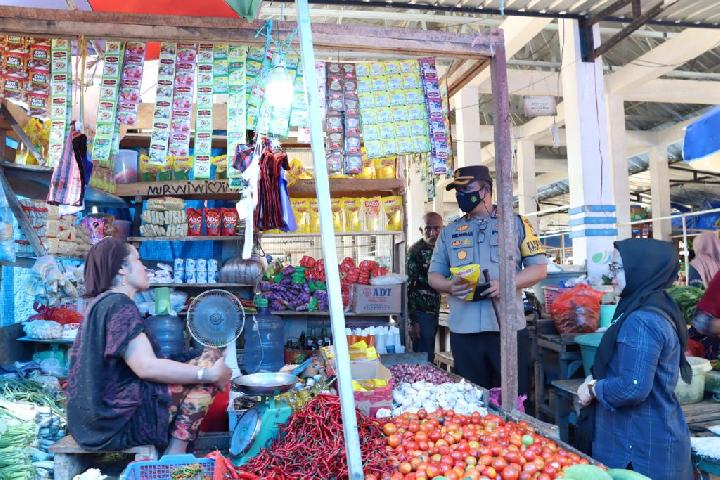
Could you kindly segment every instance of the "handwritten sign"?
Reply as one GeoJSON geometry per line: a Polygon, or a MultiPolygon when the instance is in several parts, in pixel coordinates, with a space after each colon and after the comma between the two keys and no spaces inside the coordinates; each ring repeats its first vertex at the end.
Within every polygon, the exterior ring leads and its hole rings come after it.
{"type": "MultiPolygon", "coordinates": [[[[124,197],[130,197],[141,196],[148,197],[171,196],[204,196],[221,195],[226,194],[230,196],[236,193],[231,190],[227,180],[206,180],[204,181],[168,182],[152,182],[121,185],[118,185],[117,195],[124,197]]],[[[239,199],[239,193],[237,195],[239,199]]]]}

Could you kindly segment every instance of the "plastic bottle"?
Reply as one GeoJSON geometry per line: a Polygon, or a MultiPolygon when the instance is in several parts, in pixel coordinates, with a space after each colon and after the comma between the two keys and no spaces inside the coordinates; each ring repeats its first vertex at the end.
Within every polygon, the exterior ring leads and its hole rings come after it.
{"type": "Polygon", "coordinates": [[[244,362],[244,368],[248,373],[267,372],[278,372],[284,365],[284,325],[280,316],[270,314],[268,310],[268,302],[266,298],[258,296],[255,302],[259,312],[251,318],[244,330],[245,355],[244,362]]]}

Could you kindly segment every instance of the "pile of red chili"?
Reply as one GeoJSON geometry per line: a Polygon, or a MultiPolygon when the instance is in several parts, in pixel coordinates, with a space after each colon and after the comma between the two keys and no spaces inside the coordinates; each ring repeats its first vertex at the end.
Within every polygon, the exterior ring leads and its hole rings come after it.
{"type": "MultiPolygon", "coordinates": [[[[257,456],[238,470],[252,473],[263,479],[345,479],[349,477],[346,457],[339,397],[331,395],[321,394],[316,397],[301,410],[295,412],[288,423],[282,430],[279,438],[270,448],[262,450],[257,456]]],[[[393,470],[386,451],[386,440],[381,427],[377,421],[366,417],[358,412],[357,419],[363,462],[364,473],[381,477],[393,470]]]]}

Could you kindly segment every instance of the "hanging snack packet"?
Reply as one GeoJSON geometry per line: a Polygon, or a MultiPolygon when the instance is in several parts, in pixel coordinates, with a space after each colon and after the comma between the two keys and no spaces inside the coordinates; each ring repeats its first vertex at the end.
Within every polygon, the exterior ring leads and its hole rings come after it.
{"type": "Polygon", "coordinates": [[[331,205],[333,221],[334,231],[337,232],[345,232],[345,225],[343,213],[342,203],[341,199],[337,198],[333,198],[331,201],[331,205]]]}
{"type": "Polygon", "coordinates": [[[378,158],[374,159],[375,163],[375,167],[376,173],[378,179],[396,179],[396,157],[392,157],[388,157],[378,158]]]}
{"type": "Polygon", "coordinates": [[[318,202],[316,198],[307,199],[308,205],[309,229],[309,233],[320,233],[320,223],[318,206],[318,202]]]}
{"type": "Polygon", "coordinates": [[[238,211],[234,208],[221,208],[222,214],[222,236],[235,236],[237,233],[237,228],[239,221],[238,211]]]}
{"type": "Polygon", "coordinates": [[[376,173],[373,160],[369,158],[363,148],[364,152],[362,156],[362,168],[361,173],[356,177],[363,179],[376,179],[376,173]]]}
{"type": "Polygon", "coordinates": [[[204,211],[206,227],[207,236],[220,236],[222,231],[222,217],[220,209],[212,208],[205,208],[204,211]]]}
{"type": "Polygon", "coordinates": [[[202,236],[202,212],[198,209],[188,208],[187,211],[188,233],[189,236],[202,236]]]}
{"type": "Polygon", "coordinates": [[[388,231],[402,231],[403,227],[403,208],[402,197],[397,196],[382,197],[382,204],[385,217],[385,229],[388,231]]]}
{"type": "Polygon", "coordinates": [[[307,199],[291,198],[291,206],[295,217],[297,228],[297,233],[311,233],[310,216],[309,205],[307,199]]]}
{"type": "Polygon", "coordinates": [[[475,290],[479,282],[481,269],[479,264],[470,264],[465,266],[455,267],[451,267],[450,270],[454,277],[462,278],[466,282],[472,286],[471,292],[464,297],[464,300],[470,301],[474,298],[475,290]]]}
{"type": "Polygon", "coordinates": [[[362,231],[362,209],[361,211],[362,203],[360,198],[343,198],[342,201],[345,224],[345,232],[358,232],[362,231]]]}
{"type": "Polygon", "coordinates": [[[382,231],[381,202],[380,197],[361,198],[363,204],[364,216],[364,230],[370,232],[375,232],[382,231]]]}
{"type": "Polygon", "coordinates": [[[344,161],[344,166],[343,173],[346,175],[358,175],[362,173],[363,169],[363,162],[362,155],[358,154],[353,154],[345,156],[344,161]]]}

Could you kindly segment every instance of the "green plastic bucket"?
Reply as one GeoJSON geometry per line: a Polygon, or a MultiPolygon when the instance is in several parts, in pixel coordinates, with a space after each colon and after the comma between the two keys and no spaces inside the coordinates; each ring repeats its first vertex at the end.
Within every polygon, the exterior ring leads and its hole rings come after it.
{"type": "Polygon", "coordinates": [[[596,353],[604,332],[594,332],[596,333],[585,334],[576,336],[575,341],[581,346],[581,354],[584,371],[586,376],[591,374],[591,369],[593,365],[596,353]]]}
{"type": "Polygon", "coordinates": [[[614,304],[610,305],[600,305],[600,328],[607,328],[611,326],[613,317],[616,309],[617,305],[614,304]]]}

